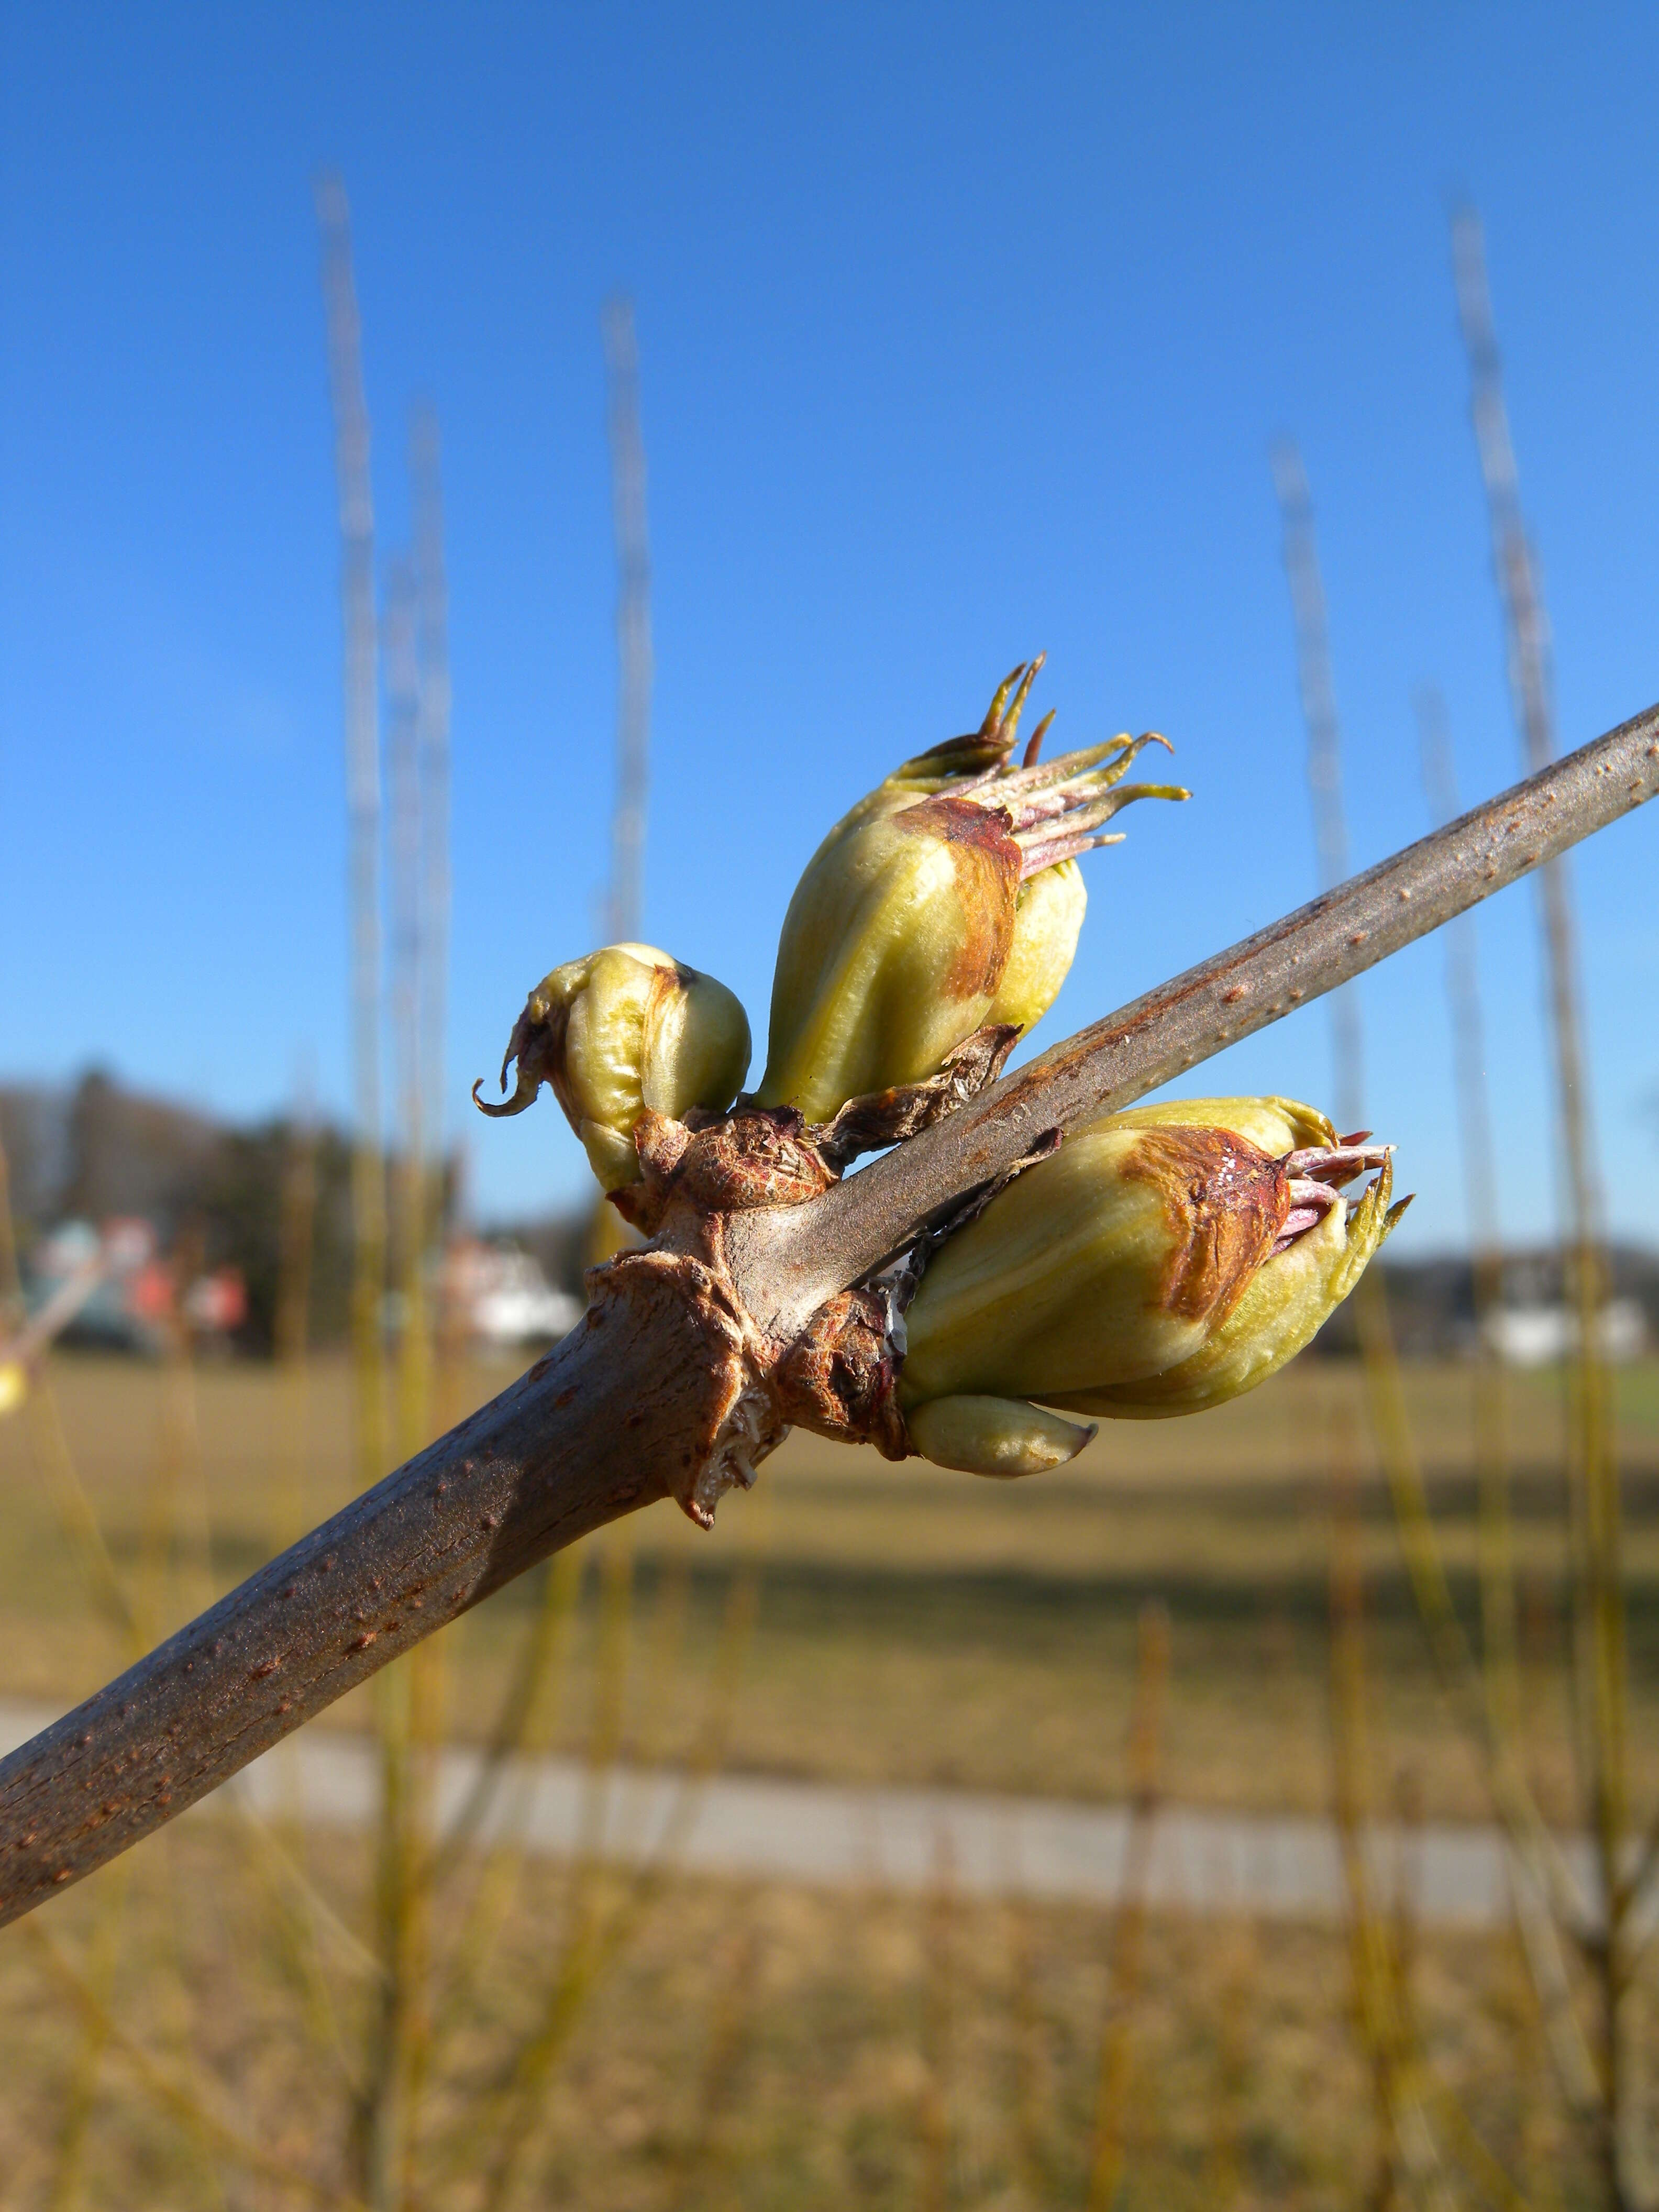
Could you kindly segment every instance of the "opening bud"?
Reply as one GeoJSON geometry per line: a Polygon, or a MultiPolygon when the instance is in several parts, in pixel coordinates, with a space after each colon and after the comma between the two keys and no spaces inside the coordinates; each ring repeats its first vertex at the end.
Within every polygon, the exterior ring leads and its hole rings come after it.
{"type": "Polygon", "coordinates": [[[1408,1202],[1392,1206],[1389,1148],[1339,1135],[1324,1115],[1286,1099],[1191,1100],[1134,1109],[1091,1124],[1000,1194],[930,1264],[907,1316],[908,1349],[899,1386],[911,1432],[930,1402],[971,1395],[1032,1400],[1087,1416],[1144,1418],[1200,1410],[1249,1389],[1303,1348],[1349,1291],[1408,1202]],[[1351,1207],[1342,1187],[1375,1170],[1376,1178],[1351,1207]]]}
{"type": "Polygon", "coordinates": [[[678,1121],[696,1108],[718,1113],[730,1104],[743,1085],[751,1053],[749,1025],[741,1003],[725,986],[648,945],[623,943],[555,968],[531,994],[509,1039],[499,1079],[505,1092],[508,1066],[518,1063],[514,1096],[492,1104],[472,1094],[481,1110],[495,1117],[519,1113],[532,1103],[544,1081],[550,1085],[604,1190],[612,1192],[641,1179],[632,1133],[646,1108],[678,1121]]]}
{"type": "Polygon", "coordinates": [[[1051,1005],[1071,964],[1087,897],[1075,860],[1082,852],[1120,839],[1105,826],[1122,807],[1142,797],[1186,798],[1181,787],[1123,784],[1127,769],[1157,734],[1121,738],[1042,763],[1037,757],[1052,715],[1038,726],[1018,765],[1012,758],[1022,713],[1042,656],[1016,669],[999,689],[981,728],[906,763],[833,828],[809,863],[792,899],[781,934],[761,1103],[796,1105],[810,1121],[827,1121],[850,1098],[924,1080],[938,1072],[948,1054],[989,1020],[1030,1027],[1051,1005]]]}

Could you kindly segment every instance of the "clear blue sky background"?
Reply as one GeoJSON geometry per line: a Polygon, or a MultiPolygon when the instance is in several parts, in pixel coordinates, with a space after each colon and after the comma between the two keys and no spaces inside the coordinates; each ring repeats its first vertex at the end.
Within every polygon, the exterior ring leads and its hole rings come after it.
{"type": "MultiPolygon", "coordinates": [[[[1042,695],[1073,744],[1151,724],[1170,733],[1193,804],[1131,814],[1127,844],[1093,860],[1084,950],[1045,1034],[1057,1036],[1308,896],[1315,879],[1291,627],[1266,451],[1281,428],[1301,439],[1320,515],[1357,860],[1373,860],[1425,826],[1410,695],[1425,678],[1444,686],[1469,796],[1512,781],[1518,764],[1449,274],[1447,198],[1466,189],[1483,210],[1522,483],[1554,618],[1563,744],[1580,742],[1656,697],[1659,15],[1588,7],[187,8],[4,7],[0,263],[0,1076],[65,1079],[97,1060],[133,1083],[246,1115],[280,1108],[307,1052],[325,1107],[347,1099],[337,553],[312,173],[336,162],[351,192],[383,549],[403,537],[407,406],[429,393],[445,434],[456,699],[453,1114],[485,1216],[544,1209],[583,1188],[580,1156],[554,1109],[487,1127],[465,1108],[466,1080],[493,1067],[527,985],[592,940],[611,780],[614,586],[598,307],[620,284],[638,300],[659,653],[647,934],[740,990],[762,1036],[776,927],[795,874],[827,822],[902,756],[975,721],[1001,671],[1046,647],[1042,695]]],[[[1578,865],[1597,1097],[1619,1229],[1659,1237],[1659,809],[1610,831],[1578,865]]],[[[1431,942],[1365,981],[1373,1120],[1399,1143],[1419,1249],[1463,1237],[1440,948],[1431,942]]],[[[1553,1184],[1533,908],[1524,887],[1492,902],[1480,923],[1510,1231],[1546,1233],[1553,1184]]],[[[1328,1027],[1313,1008],[1212,1064],[1209,1085],[1329,1095],[1328,1027]]]]}

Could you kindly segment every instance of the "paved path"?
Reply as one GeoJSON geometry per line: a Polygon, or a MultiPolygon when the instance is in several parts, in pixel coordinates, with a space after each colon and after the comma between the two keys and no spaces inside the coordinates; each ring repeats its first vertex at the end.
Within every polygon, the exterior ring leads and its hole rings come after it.
{"type": "MultiPolygon", "coordinates": [[[[563,1857],[583,1847],[633,1864],[661,1856],[682,1871],[915,1892],[945,1877],[962,1892],[1109,1904],[1121,1893],[1131,1820],[1124,1808],[958,1791],[857,1788],[719,1775],[697,1783],[672,1771],[618,1769],[597,1780],[579,1761],[539,1759],[513,1763],[479,1833],[499,1838],[515,1832],[535,1855],[563,1857]]],[[[1155,1819],[1146,1891],[1151,1905],[1206,1915],[1237,1911],[1281,1919],[1334,1918],[1344,1909],[1335,1834],[1328,1820],[1166,1808],[1155,1819]]],[[[1406,1838],[1392,1828],[1373,1831],[1370,1853],[1380,1882],[1409,1880],[1417,1916],[1426,1923],[1490,1928],[1508,1918],[1508,1879],[1503,1841],[1495,1827],[1425,1825],[1406,1838]]],[[[360,1829],[371,1820],[377,1794],[376,1752],[369,1741],[313,1729],[277,1747],[227,1786],[261,1814],[295,1814],[318,1826],[360,1829]]],[[[455,1747],[440,1756],[435,1796],[441,1824],[454,1820],[480,1773],[479,1753],[455,1747]]],[[[0,1702],[0,1757],[56,1717],[49,1710],[0,1702]]],[[[1592,1863],[1586,1844],[1568,1844],[1569,1861],[1593,1894],[1592,1863]]]]}

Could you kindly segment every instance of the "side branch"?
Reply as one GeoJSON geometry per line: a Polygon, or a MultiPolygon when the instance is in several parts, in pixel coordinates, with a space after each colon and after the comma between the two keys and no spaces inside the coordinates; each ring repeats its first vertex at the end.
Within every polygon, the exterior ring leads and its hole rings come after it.
{"type": "Polygon", "coordinates": [[[16,1917],[173,1817],[379,1668],[547,1555],[623,1514],[669,1495],[697,1505],[696,1471],[715,1464],[744,1481],[770,1439],[743,1389],[742,1345],[757,1331],[782,1358],[808,1319],[978,1188],[1038,1149],[1044,1134],[1120,1107],[1368,967],[1659,793],[1658,707],[1374,869],[1079,1034],[808,1203],[707,1215],[701,1261],[689,1244],[636,1257],[652,1276],[719,1273],[732,1314],[679,1297],[603,1297],[568,1339],[509,1389],[254,1576],[88,1701],[0,1764],[0,1923],[16,1917]]]}
{"type": "Polygon", "coordinates": [[[1123,1108],[1221,1050],[1338,987],[1659,793],[1659,705],[1275,923],[1063,1041],[948,1117],[803,1207],[750,1214],[732,1224],[726,1255],[731,1274],[754,1320],[777,1336],[791,1336],[824,1299],[901,1252],[973,1187],[1008,1171],[1043,1135],[1123,1108]]]}

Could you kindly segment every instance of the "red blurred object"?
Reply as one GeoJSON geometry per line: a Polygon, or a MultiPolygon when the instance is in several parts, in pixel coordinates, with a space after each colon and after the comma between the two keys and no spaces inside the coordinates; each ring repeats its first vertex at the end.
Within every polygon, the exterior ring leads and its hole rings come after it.
{"type": "Polygon", "coordinates": [[[238,1269],[228,1267],[198,1278],[189,1287],[183,1302],[183,1316],[191,1327],[199,1331],[228,1334],[240,1326],[246,1317],[247,1302],[245,1280],[238,1269]]]}

